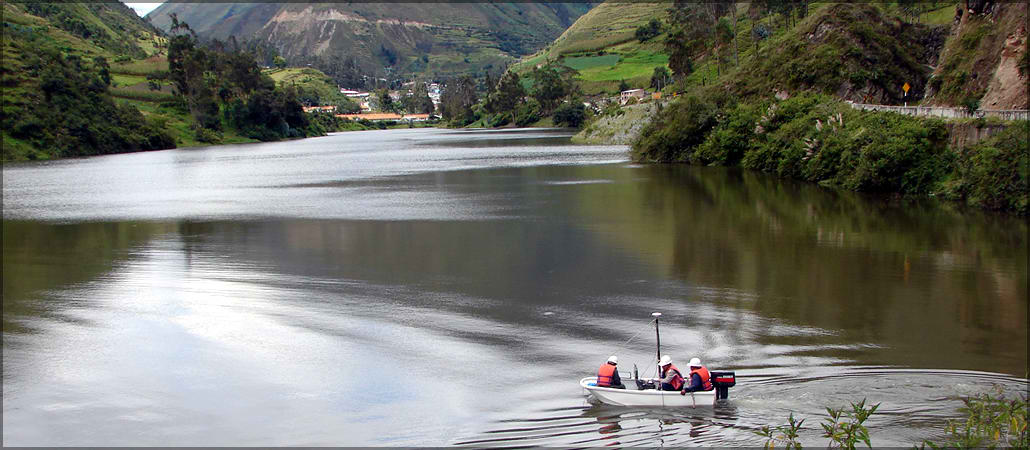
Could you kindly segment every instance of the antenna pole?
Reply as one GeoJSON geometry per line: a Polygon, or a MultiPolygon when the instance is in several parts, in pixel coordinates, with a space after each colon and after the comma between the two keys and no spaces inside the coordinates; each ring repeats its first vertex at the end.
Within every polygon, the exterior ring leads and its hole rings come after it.
{"type": "MultiPolygon", "coordinates": [[[[659,319],[662,313],[658,312],[653,312],[652,315],[655,319],[656,331],[656,337],[657,353],[656,353],[658,361],[661,361],[660,342],[659,323],[659,319]]],[[[658,372],[660,374],[661,369],[659,365],[658,372]]]]}

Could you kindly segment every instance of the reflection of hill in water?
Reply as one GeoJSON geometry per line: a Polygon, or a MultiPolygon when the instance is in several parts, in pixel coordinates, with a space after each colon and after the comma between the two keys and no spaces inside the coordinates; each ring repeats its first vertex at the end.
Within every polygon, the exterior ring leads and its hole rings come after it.
{"type": "MultiPolygon", "coordinates": [[[[752,173],[713,168],[673,166],[623,170],[613,167],[583,168],[583,176],[612,178],[619,186],[582,187],[574,204],[598,235],[694,287],[703,301],[750,310],[799,325],[818,327],[840,335],[833,340],[848,342],[873,342],[903,349],[888,360],[879,352],[869,354],[869,362],[932,367],[982,367],[1021,375],[1025,369],[1027,324],[1027,224],[1017,218],[956,209],[932,202],[915,202],[827,190],[814,185],[780,180],[752,173]]],[[[768,343],[795,343],[796,338],[769,337],[768,343]]]]}
{"type": "Polygon", "coordinates": [[[60,310],[70,305],[54,304],[60,296],[46,295],[47,300],[42,300],[44,292],[58,290],[80,283],[90,282],[106,275],[116,266],[133,257],[133,249],[147,242],[157,235],[175,230],[175,225],[140,222],[53,224],[37,222],[3,221],[3,325],[5,333],[29,331],[19,319],[40,316],[71,320],[61,316],[60,310]]]}

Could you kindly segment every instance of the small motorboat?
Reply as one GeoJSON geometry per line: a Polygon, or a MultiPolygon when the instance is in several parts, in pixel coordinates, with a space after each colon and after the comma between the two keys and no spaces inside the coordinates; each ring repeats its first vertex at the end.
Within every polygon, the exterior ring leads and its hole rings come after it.
{"type": "MultiPolygon", "coordinates": [[[[710,371],[714,389],[709,391],[688,392],[682,395],[679,391],[663,391],[655,389],[642,389],[630,383],[626,383],[626,389],[620,389],[596,386],[596,377],[587,377],[580,380],[580,386],[588,392],[589,396],[604,404],[619,406],[685,407],[708,406],[714,405],[717,400],[724,400],[728,398],[728,388],[735,385],[735,372],[722,371],[718,372],[710,371]]],[[[646,386],[656,384],[656,380],[639,380],[646,386]]]]}
{"type": "MultiPolygon", "coordinates": [[[[596,386],[597,377],[588,377],[580,379],[580,386],[586,391],[588,396],[604,404],[619,406],[663,407],[686,407],[709,406],[714,405],[719,400],[727,400],[729,388],[735,386],[735,373],[731,371],[710,371],[713,389],[708,391],[688,392],[684,394],[679,391],[663,391],[655,388],[661,384],[655,379],[640,379],[635,365],[632,375],[620,371],[620,379],[634,381],[627,384],[624,380],[625,389],[596,386]]],[[[652,313],[655,324],[659,359],[661,354],[660,349],[660,337],[658,329],[658,320],[662,313],[652,313]]]]}

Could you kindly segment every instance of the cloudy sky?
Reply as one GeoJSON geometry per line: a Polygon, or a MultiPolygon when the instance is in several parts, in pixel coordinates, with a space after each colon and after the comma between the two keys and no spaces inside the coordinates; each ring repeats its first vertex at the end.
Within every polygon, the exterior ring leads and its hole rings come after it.
{"type": "Polygon", "coordinates": [[[143,16],[152,10],[158,7],[162,2],[150,3],[137,3],[123,2],[127,5],[136,11],[137,14],[142,17],[143,16]]]}

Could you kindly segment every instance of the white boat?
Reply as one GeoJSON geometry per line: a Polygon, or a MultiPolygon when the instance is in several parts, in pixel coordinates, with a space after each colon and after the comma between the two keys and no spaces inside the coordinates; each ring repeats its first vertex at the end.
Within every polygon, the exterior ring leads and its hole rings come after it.
{"type": "MultiPolygon", "coordinates": [[[[728,400],[728,388],[735,386],[735,373],[730,371],[710,371],[713,389],[709,391],[688,392],[682,395],[680,391],[663,391],[652,388],[660,383],[653,379],[636,379],[636,366],[634,372],[632,376],[620,372],[620,378],[624,380],[625,389],[596,386],[597,377],[585,377],[580,380],[580,385],[587,393],[590,398],[605,404],[617,406],[664,407],[685,407],[712,406],[719,400],[728,400]],[[651,385],[650,389],[644,388],[651,385]]],[[[660,336],[658,330],[658,320],[662,313],[651,313],[655,320],[656,331],[657,353],[660,359],[660,336]]]]}
{"type": "Polygon", "coordinates": [[[619,406],[666,407],[684,407],[711,406],[715,404],[717,394],[717,390],[690,392],[683,395],[678,391],[661,391],[652,389],[642,390],[636,390],[635,386],[627,385],[627,389],[620,389],[596,386],[596,377],[587,377],[580,380],[580,386],[587,391],[592,398],[604,404],[619,406]]]}

